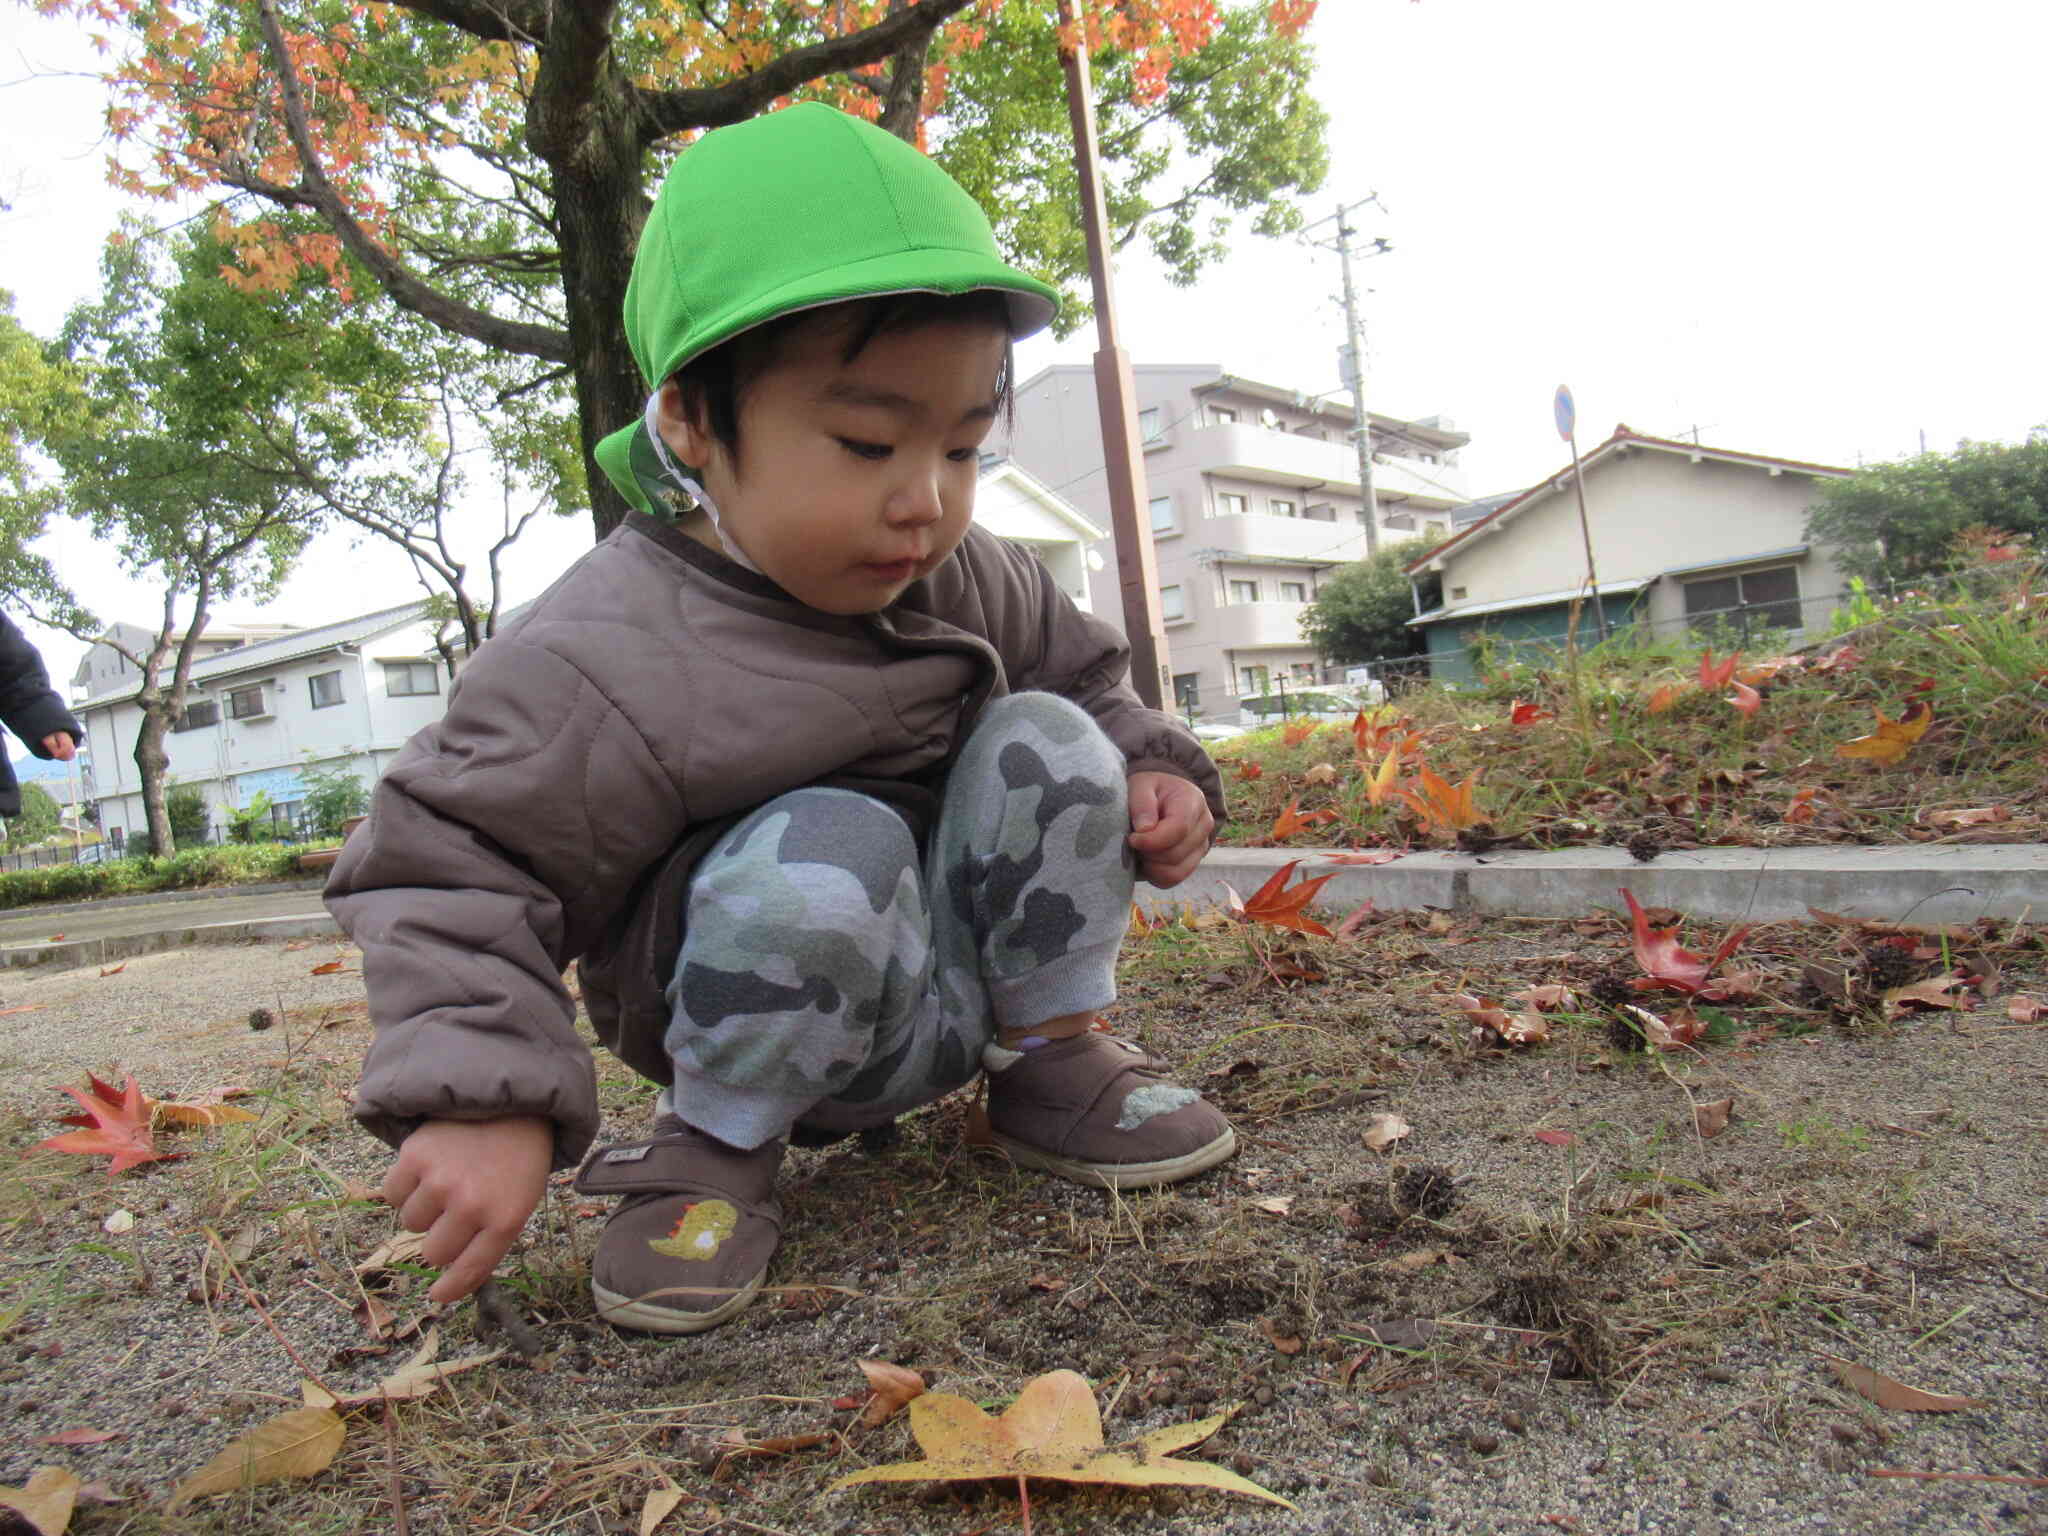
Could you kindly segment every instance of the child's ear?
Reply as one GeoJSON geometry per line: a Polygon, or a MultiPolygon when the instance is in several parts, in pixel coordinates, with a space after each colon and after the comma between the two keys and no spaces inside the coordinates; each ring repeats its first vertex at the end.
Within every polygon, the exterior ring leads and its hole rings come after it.
{"type": "Polygon", "coordinates": [[[687,408],[678,382],[673,377],[662,384],[657,396],[656,425],[671,454],[685,466],[702,466],[708,464],[716,444],[704,423],[702,406],[694,413],[687,408]]]}

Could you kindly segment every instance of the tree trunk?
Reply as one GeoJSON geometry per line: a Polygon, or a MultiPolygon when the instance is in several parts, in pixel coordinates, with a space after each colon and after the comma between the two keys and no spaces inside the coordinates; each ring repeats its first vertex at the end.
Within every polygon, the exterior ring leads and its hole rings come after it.
{"type": "Polygon", "coordinates": [[[162,856],[175,851],[175,842],[168,817],[165,778],[170,761],[163,745],[169,721],[169,711],[161,697],[143,702],[143,717],[138,733],[133,759],[138,769],[152,853],[162,856]]]}
{"type": "Polygon", "coordinates": [[[580,433],[596,539],[602,541],[624,518],[630,506],[594,459],[595,445],[605,436],[638,420],[648,394],[625,333],[623,303],[648,204],[641,183],[642,160],[633,110],[620,91],[600,90],[592,107],[595,117],[572,162],[551,165],[580,433]]]}

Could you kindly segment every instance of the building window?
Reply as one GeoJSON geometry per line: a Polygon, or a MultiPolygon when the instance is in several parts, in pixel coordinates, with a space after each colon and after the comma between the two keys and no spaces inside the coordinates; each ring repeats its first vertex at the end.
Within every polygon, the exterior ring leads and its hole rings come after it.
{"type": "Polygon", "coordinates": [[[244,720],[265,716],[271,713],[266,703],[264,686],[260,683],[230,690],[227,695],[228,714],[231,719],[244,720]]]}
{"type": "Polygon", "coordinates": [[[1249,512],[1249,500],[1244,494],[1229,492],[1218,492],[1217,497],[1219,515],[1231,516],[1244,515],[1249,512]]]}
{"type": "Polygon", "coordinates": [[[1268,510],[1271,515],[1280,517],[1293,518],[1299,516],[1299,506],[1295,500],[1275,497],[1269,499],[1268,510]]]}
{"type": "Polygon", "coordinates": [[[309,683],[311,706],[316,709],[338,705],[343,702],[342,675],[338,669],[310,676],[309,683]]]}
{"type": "Polygon", "coordinates": [[[294,799],[272,803],[270,818],[272,826],[283,829],[295,828],[303,808],[303,799],[294,799]]]}
{"type": "Polygon", "coordinates": [[[1148,444],[1159,442],[1163,439],[1165,431],[1163,408],[1155,406],[1143,409],[1137,414],[1141,441],[1148,444]]]}
{"type": "Polygon", "coordinates": [[[1200,708],[1199,683],[1199,672],[1173,675],[1174,696],[1176,707],[1184,712],[1194,712],[1200,708]]]}
{"type": "Polygon", "coordinates": [[[219,702],[212,700],[195,700],[187,705],[174,720],[171,727],[174,734],[212,726],[218,723],[220,716],[219,702]]]}
{"type": "Polygon", "coordinates": [[[1217,424],[1235,424],[1239,418],[1237,410],[1228,407],[1212,405],[1209,409],[1209,416],[1212,423],[1217,424]]]}
{"type": "Polygon", "coordinates": [[[1160,587],[1159,598],[1162,621],[1169,622],[1184,619],[1186,615],[1185,596],[1184,589],[1180,584],[1160,587]]]}
{"type": "Polygon", "coordinates": [[[1467,587],[1457,586],[1450,589],[1449,596],[1452,601],[1461,601],[1466,599],[1468,591],[1467,587]]]}
{"type": "Polygon", "coordinates": [[[1330,503],[1309,504],[1304,514],[1306,519],[1334,523],[1337,519],[1336,507],[1330,503]]]}
{"type": "Polygon", "coordinates": [[[1685,612],[1689,619],[1722,618],[1746,630],[1764,627],[1794,630],[1802,628],[1797,571],[1792,565],[1684,583],[1685,612]]]}
{"type": "Polygon", "coordinates": [[[1316,670],[1314,662],[1305,661],[1289,664],[1290,679],[1295,682],[1313,684],[1316,680],[1316,670]]]}
{"type": "Polygon", "coordinates": [[[1260,697],[1268,693],[1270,687],[1268,669],[1264,666],[1248,666],[1239,669],[1240,693],[1245,696],[1260,697]]]}
{"type": "Polygon", "coordinates": [[[1233,604],[1246,603],[1257,603],[1260,599],[1259,586],[1256,580],[1231,579],[1228,584],[1229,601],[1233,604]]]}
{"type": "Polygon", "coordinates": [[[1151,530],[1155,533],[1168,533],[1176,531],[1173,497],[1169,496],[1151,497],[1149,504],[1151,530]]]}
{"type": "Polygon", "coordinates": [[[387,694],[391,696],[415,696],[438,694],[438,673],[434,664],[427,662],[385,663],[384,669],[387,694]]]}
{"type": "Polygon", "coordinates": [[[1304,603],[1310,600],[1306,582],[1282,581],[1279,584],[1279,596],[1281,601],[1304,603]]]}

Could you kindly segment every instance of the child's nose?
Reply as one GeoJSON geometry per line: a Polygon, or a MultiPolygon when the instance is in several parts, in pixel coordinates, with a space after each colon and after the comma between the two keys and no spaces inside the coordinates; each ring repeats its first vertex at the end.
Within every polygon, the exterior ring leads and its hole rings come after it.
{"type": "Polygon", "coordinates": [[[944,512],[942,476],[937,471],[912,470],[893,489],[887,508],[887,515],[893,524],[915,527],[938,521],[944,512]]]}

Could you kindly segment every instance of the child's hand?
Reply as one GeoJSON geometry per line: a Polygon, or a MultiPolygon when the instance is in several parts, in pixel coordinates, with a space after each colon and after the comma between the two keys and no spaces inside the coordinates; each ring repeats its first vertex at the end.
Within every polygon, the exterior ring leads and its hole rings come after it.
{"type": "Polygon", "coordinates": [[[427,1234],[420,1256],[443,1272],[427,1294],[436,1306],[466,1297],[486,1282],[540,1200],[552,1164],[553,1128],[548,1120],[536,1117],[508,1117],[482,1121],[431,1120],[407,1136],[381,1190],[406,1229],[427,1234]]]}
{"type": "Polygon", "coordinates": [[[1141,876],[1158,888],[1174,886],[1194,871],[1211,844],[1215,822],[1205,797],[1194,783],[1177,775],[1154,771],[1141,771],[1128,776],[1128,800],[1132,831],[1127,840],[1136,855],[1141,876]]]}

